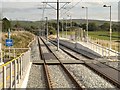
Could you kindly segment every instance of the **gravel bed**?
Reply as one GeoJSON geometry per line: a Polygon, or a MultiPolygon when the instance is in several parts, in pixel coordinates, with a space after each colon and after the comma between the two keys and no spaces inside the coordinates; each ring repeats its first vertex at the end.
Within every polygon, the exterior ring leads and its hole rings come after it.
{"type": "Polygon", "coordinates": [[[27,86],[27,88],[45,88],[46,87],[45,84],[45,80],[43,79],[45,79],[42,65],[32,65],[30,72],[29,78],[27,86]]]}
{"type": "Polygon", "coordinates": [[[116,88],[114,86],[101,77],[94,73],[94,72],[87,68],[83,65],[73,64],[75,65],[65,65],[65,66],[75,78],[80,84],[81,82],[84,87],[85,85],[85,88],[105,88],[103,89],[107,90],[107,88],[116,88]]]}
{"type": "Polygon", "coordinates": [[[51,80],[52,82],[53,88],[75,88],[75,87],[69,78],[60,66],[56,65],[49,65],[48,67],[50,75],[51,80]]]}
{"type": "MultiPolygon", "coordinates": [[[[77,53],[64,47],[62,45],[63,50],[64,49],[71,54],[75,56],[81,60],[88,60],[88,58],[85,57],[80,54],[77,53]]],[[[89,59],[89,60],[90,60],[91,59],[89,59]]]]}
{"type": "Polygon", "coordinates": [[[39,49],[38,45],[38,41],[37,40],[32,44],[31,49],[31,60],[34,61],[39,61],[40,60],[39,49]]]}
{"type": "Polygon", "coordinates": [[[52,45],[54,44],[49,43],[49,46],[50,48],[60,60],[75,60],[75,59],[69,56],[64,52],[63,52],[60,48],[58,52],[56,49],[56,46],[52,45]]]}
{"type": "Polygon", "coordinates": [[[47,46],[41,46],[41,49],[43,53],[49,53],[49,50],[45,47],[47,46]]]}
{"type": "Polygon", "coordinates": [[[119,70],[120,70],[120,61],[116,62],[118,61],[114,62],[108,62],[110,61],[106,62],[106,64],[110,66],[119,70]]]}
{"type": "Polygon", "coordinates": [[[43,53],[49,53],[49,51],[45,45],[44,44],[42,40],[40,38],[39,41],[40,39],[41,48],[43,53]]]}

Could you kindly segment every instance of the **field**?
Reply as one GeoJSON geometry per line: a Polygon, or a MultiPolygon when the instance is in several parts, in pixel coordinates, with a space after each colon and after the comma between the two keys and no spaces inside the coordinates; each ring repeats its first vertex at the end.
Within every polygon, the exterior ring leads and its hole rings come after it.
{"type": "MultiPolygon", "coordinates": [[[[93,42],[94,42],[106,47],[109,47],[110,42],[110,38],[109,31],[92,31],[90,32],[89,30],[88,37],[92,39],[89,39],[93,42]]],[[[112,44],[111,42],[112,49],[116,50],[117,52],[119,48],[120,39],[119,41],[120,37],[118,33],[119,32],[112,32],[112,44]]],[[[67,32],[68,37],[70,35],[75,35],[75,32],[67,32]]],[[[65,38],[66,35],[66,32],[64,30],[63,34],[65,38]]],[[[60,32],[60,36],[62,36],[62,32],[60,32]]]]}
{"type": "MultiPolygon", "coordinates": [[[[93,32],[89,32],[89,36],[103,40],[109,40],[110,39],[110,35],[109,31],[91,31],[93,32]]],[[[119,32],[112,32],[112,40],[119,40],[120,38],[119,34],[117,33],[119,32]]]]}
{"type": "MultiPolygon", "coordinates": [[[[89,37],[96,38],[102,40],[110,40],[110,35],[109,31],[89,31],[88,34],[89,37]]],[[[112,34],[112,40],[115,41],[117,40],[117,42],[120,38],[119,34],[117,33],[119,32],[112,32],[111,36],[112,34]]],[[[71,32],[67,31],[67,35],[75,35],[75,32],[71,32]]],[[[66,31],[64,31],[63,34],[66,35],[66,31]]],[[[60,32],[60,35],[62,35],[62,32],[60,32]]]]}

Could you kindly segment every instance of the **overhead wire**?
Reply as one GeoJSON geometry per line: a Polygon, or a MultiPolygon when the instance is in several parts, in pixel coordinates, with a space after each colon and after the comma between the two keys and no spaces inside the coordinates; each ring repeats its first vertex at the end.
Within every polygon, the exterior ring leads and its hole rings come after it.
{"type": "Polygon", "coordinates": [[[65,14],[75,7],[76,6],[81,2],[81,0],[74,5],[71,5],[73,6],[68,9],[68,10],[61,14],[61,16],[65,14]]]}

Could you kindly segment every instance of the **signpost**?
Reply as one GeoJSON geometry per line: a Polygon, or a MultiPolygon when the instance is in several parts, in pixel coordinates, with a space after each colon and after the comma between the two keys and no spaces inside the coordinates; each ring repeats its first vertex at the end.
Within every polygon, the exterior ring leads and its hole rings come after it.
{"type": "Polygon", "coordinates": [[[13,40],[11,39],[6,39],[6,46],[9,47],[13,46],[13,40]]]}
{"type": "Polygon", "coordinates": [[[13,40],[11,38],[10,28],[8,31],[8,39],[6,39],[6,46],[9,47],[9,60],[10,58],[10,47],[13,46],[13,40]]]}

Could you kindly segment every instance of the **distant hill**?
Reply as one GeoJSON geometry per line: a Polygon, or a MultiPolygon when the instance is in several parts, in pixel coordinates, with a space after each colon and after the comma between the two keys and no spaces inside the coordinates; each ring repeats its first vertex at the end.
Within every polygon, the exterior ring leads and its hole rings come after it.
{"type": "MultiPolygon", "coordinates": [[[[41,21],[20,21],[18,22],[22,25],[24,25],[27,26],[25,25],[30,26],[28,25],[39,26],[41,23],[41,21]]],[[[99,20],[91,20],[90,18],[89,22],[94,22],[99,25],[103,24],[104,23],[109,23],[109,21],[99,20]]],[[[82,23],[86,23],[86,19],[72,19],[73,22],[82,23]]],[[[56,22],[56,20],[52,19],[54,20],[49,20],[49,22],[56,22]]],[[[12,21],[11,25],[12,24],[13,25],[18,21],[12,21]]],[[[113,24],[117,24],[119,22],[112,21],[113,24]]],[[[61,21],[61,20],[60,19],[60,21],[61,21]]],[[[69,20],[68,19],[68,21],[69,21],[69,20]]]]}
{"type": "MultiPolygon", "coordinates": [[[[106,23],[109,23],[109,21],[99,20],[91,20],[91,19],[87,21],[92,22],[94,22],[99,25],[106,23]]],[[[73,22],[82,23],[86,23],[86,19],[73,19],[72,18],[73,22]]],[[[112,21],[113,24],[117,24],[119,22],[112,21]]]]}
{"type": "Polygon", "coordinates": [[[32,21],[11,21],[11,25],[14,26],[16,23],[17,25],[17,22],[21,25],[19,26],[26,27],[30,27],[31,26],[38,27],[42,24],[39,24],[42,22],[35,21],[37,22],[32,21]]]}
{"type": "MultiPolygon", "coordinates": [[[[23,27],[28,27],[32,26],[37,28],[41,27],[42,24],[41,23],[42,21],[11,21],[11,25],[13,26],[18,22],[19,22],[19,24],[23,27]]],[[[89,20],[89,24],[90,22],[94,22],[98,25],[101,25],[105,23],[109,23],[109,21],[99,20],[89,20]]],[[[72,19],[72,21],[78,23],[78,24],[83,23],[83,24],[87,22],[86,21],[85,19],[72,19]]],[[[56,22],[56,20],[52,19],[54,20],[49,20],[49,22],[56,22]]],[[[119,22],[112,22],[112,24],[117,24],[119,22]]],[[[69,22],[71,21],[69,20],[68,20],[69,22]]],[[[61,20],[60,19],[60,21],[61,21],[61,20]]]]}
{"type": "MultiPolygon", "coordinates": [[[[104,23],[109,23],[109,21],[101,20],[94,20],[90,19],[87,21],[92,22],[94,22],[99,25],[103,24],[104,23]]],[[[73,22],[77,22],[78,24],[81,23],[86,23],[86,19],[72,19],[73,22]]],[[[117,24],[119,22],[112,21],[113,24],[117,24]]],[[[57,20],[52,19],[54,20],[48,20],[54,22],[57,20]]],[[[69,19],[68,21],[70,21],[69,19]]]]}

